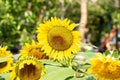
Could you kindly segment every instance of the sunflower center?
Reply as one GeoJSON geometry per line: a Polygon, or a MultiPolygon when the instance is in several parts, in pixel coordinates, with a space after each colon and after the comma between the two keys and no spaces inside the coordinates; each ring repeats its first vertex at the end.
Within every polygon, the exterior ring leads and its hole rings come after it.
{"type": "Polygon", "coordinates": [[[39,80],[39,78],[41,77],[40,73],[41,75],[41,70],[36,67],[35,65],[31,64],[27,65],[29,64],[24,64],[24,68],[21,69],[19,73],[19,76],[20,80],[39,80]]]}
{"type": "Polygon", "coordinates": [[[7,62],[1,62],[0,64],[0,68],[2,68],[6,66],[7,64],[7,62]]]}
{"type": "Polygon", "coordinates": [[[32,49],[31,52],[30,50],[28,55],[30,56],[34,56],[36,58],[41,59],[45,59],[45,57],[48,58],[46,56],[41,50],[37,49],[32,49]]]}
{"type": "Polygon", "coordinates": [[[73,39],[73,35],[72,34],[67,28],[63,27],[53,27],[48,33],[47,37],[49,45],[54,49],[57,50],[61,51],[66,50],[72,45],[73,39]]]}

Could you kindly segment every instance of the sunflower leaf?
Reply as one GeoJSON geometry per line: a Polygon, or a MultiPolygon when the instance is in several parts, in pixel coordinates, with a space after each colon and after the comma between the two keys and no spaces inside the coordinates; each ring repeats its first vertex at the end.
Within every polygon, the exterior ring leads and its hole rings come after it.
{"type": "Polygon", "coordinates": [[[96,52],[88,51],[90,52],[78,52],[76,56],[83,56],[84,58],[84,60],[79,59],[79,61],[83,61],[84,65],[85,63],[89,63],[90,59],[96,55],[96,52]]]}
{"type": "Polygon", "coordinates": [[[87,76],[86,80],[97,80],[92,76],[94,75],[91,75],[87,76]]]}
{"type": "Polygon", "coordinates": [[[104,56],[111,55],[111,52],[108,50],[106,50],[104,54],[106,55],[104,56]]]}
{"type": "Polygon", "coordinates": [[[16,61],[20,56],[21,54],[16,54],[14,55],[13,56],[13,57],[16,61]]]}
{"type": "Polygon", "coordinates": [[[4,62],[8,60],[9,57],[3,57],[5,58],[0,58],[0,62],[4,62]]]}
{"type": "Polygon", "coordinates": [[[61,64],[59,62],[51,60],[46,59],[42,59],[44,60],[41,60],[44,65],[48,65],[55,66],[61,66],[61,64]]]}
{"type": "Polygon", "coordinates": [[[112,55],[114,58],[118,58],[119,57],[118,50],[114,50],[112,54],[112,55]]]}
{"type": "Polygon", "coordinates": [[[4,74],[0,74],[0,80],[11,80],[8,76],[11,74],[9,73],[2,73],[4,74]]]}
{"type": "Polygon", "coordinates": [[[0,80],[5,80],[5,79],[0,77],[0,80]]]}
{"type": "Polygon", "coordinates": [[[59,67],[47,65],[46,68],[46,72],[45,76],[41,77],[41,80],[64,80],[68,78],[73,78],[70,76],[74,76],[75,72],[72,68],[69,68],[59,67]]]}
{"type": "Polygon", "coordinates": [[[20,54],[16,54],[16,55],[4,57],[0,58],[0,62],[4,62],[8,60],[8,58],[13,57],[15,59],[19,59],[17,58],[21,55],[20,54]]]}

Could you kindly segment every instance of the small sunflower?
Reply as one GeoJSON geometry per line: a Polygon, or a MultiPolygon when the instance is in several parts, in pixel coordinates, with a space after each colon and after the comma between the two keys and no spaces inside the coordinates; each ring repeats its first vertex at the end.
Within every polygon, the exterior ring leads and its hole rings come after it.
{"type": "Polygon", "coordinates": [[[44,72],[44,68],[42,63],[41,62],[41,61],[36,58],[28,56],[27,57],[23,57],[19,59],[15,65],[14,64],[13,70],[10,75],[10,78],[12,78],[12,80],[15,80],[13,79],[18,80],[38,80],[42,77],[40,76],[43,76],[44,72]]]}
{"type": "Polygon", "coordinates": [[[12,53],[9,52],[11,51],[7,51],[7,46],[3,47],[0,46],[0,59],[5,59],[2,61],[0,61],[0,73],[3,73],[9,71],[11,68],[11,64],[13,63],[13,59],[11,58],[12,54],[12,53]]]}
{"type": "Polygon", "coordinates": [[[91,66],[88,70],[89,73],[93,73],[95,76],[95,77],[100,79],[101,80],[107,80],[105,79],[112,80],[120,80],[120,61],[118,60],[116,60],[112,57],[108,57],[104,55],[100,54],[97,54],[95,58],[92,59],[90,63],[91,63],[91,66]]]}
{"type": "Polygon", "coordinates": [[[63,59],[64,56],[67,59],[71,57],[71,54],[77,53],[77,52],[80,48],[79,49],[80,39],[81,41],[80,36],[80,32],[78,31],[73,31],[74,27],[75,29],[75,25],[73,22],[71,25],[70,20],[66,19],[65,20],[61,20],[55,17],[53,18],[50,19],[52,20],[49,20],[43,23],[44,24],[39,24],[37,31],[38,33],[37,38],[39,43],[41,43],[43,45],[41,49],[44,50],[45,54],[46,52],[46,55],[53,59],[57,59],[59,60],[63,59]]]}
{"type": "Polygon", "coordinates": [[[24,56],[31,56],[35,57],[39,59],[43,59],[46,58],[46,57],[43,51],[41,51],[41,45],[38,43],[34,41],[32,41],[32,44],[26,43],[25,46],[24,45],[21,51],[20,49],[20,53],[24,56]]]}

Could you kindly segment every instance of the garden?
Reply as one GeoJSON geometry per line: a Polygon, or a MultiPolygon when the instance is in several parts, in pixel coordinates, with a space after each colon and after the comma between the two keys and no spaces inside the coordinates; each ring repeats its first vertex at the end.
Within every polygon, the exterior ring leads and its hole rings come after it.
{"type": "Polygon", "coordinates": [[[120,1],[118,0],[0,0],[0,80],[120,80],[120,58],[119,54],[120,50],[120,35],[119,33],[120,29],[120,5],[119,7],[120,1]]]}

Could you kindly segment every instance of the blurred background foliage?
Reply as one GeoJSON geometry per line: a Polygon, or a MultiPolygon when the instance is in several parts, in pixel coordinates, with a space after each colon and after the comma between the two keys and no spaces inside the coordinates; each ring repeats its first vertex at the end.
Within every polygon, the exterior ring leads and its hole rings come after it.
{"type": "MultiPolygon", "coordinates": [[[[45,20],[47,20],[54,16],[58,17],[62,19],[67,18],[72,20],[72,22],[79,23],[80,23],[80,0],[0,0],[0,45],[6,45],[10,48],[9,49],[15,48],[19,48],[26,42],[30,42],[32,38],[33,39],[36,39],[36,29],[37,25],[45,20]]],[[[88,18],[87,27],[89,30],[86,35],[86,36],[90,34],[92,35],[90,39],[90,42],[95,45],[98,46],[100,45],[100,40],[104,34],[109,32],[113,24],[113,23],[117,23],[118,27],[120,24],[120,7],[116,5],[115,1],[119,1],[120,4],[120,1],[118,0],[87,0],[88,10],[88,14],[87,12],[88,18]]]]}

